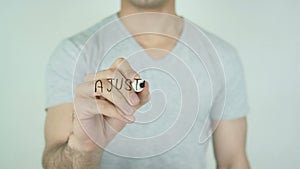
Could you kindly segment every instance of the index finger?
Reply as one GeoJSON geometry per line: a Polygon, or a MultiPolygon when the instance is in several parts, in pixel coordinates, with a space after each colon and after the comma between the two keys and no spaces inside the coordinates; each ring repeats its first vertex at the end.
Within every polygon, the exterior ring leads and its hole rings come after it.
{"type": "Polygon", "coordinates": [[[114,61],[114,62],[111,66],[111,68],[119,70],[121,73],[125,78],[133,80],[135,78],[140,78],[139,74],[135,71],[133,69],[130,65],[128,61],[126,59],[122,58],[118,58],[118,59],[114,61]]]}

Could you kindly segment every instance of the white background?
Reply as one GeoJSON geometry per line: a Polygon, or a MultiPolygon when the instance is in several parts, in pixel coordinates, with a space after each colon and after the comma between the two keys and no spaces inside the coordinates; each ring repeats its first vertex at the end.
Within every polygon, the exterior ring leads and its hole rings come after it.
{"type": "MultiPolygon", "coordinates": [[[[300,163],[300,81],[300,32],[300,0],[254,0],[250,1],[228,0],[219,1],[213,0],[195,0],[191,1],[177,0],[177,10],[179,15],[183,15],[196,23],[230,42],[239,50],[245,69],[251,112],[249,116],[249,127],[247,151],[252,168],[261,169],[294,169],[299,167],[300,163]]],[[[77,0],[54,0],[50,1],[38,0],[12,0],[6,1],[0,0],[0,45],[1,51],[0,73],[1,77],[0,128],[0,169],[36,169],[41,168],[41,157],[44,145],[43,132],[45,113],[43,109],[45,99],[44,88],[44,70],[49,56],[55,47],[62,39],[72,35],[94,24],[119,9],[119,0],[106,1],[96,0],[83,1],[77,0]]],[[[208,154],[209,165],[211,169],[216,167],[211,148],[208,154]]]]}

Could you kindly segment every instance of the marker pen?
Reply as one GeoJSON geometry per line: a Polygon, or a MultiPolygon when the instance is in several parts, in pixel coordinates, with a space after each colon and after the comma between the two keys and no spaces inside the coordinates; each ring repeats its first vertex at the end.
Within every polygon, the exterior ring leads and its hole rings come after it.
{"type": "Polygon", "coordinates": [[[134,80],[131,84],[132,87],[135,92],[140,92],[144,89],[145,85],[145,80],[139,79],[134,79],[134,80]]]}

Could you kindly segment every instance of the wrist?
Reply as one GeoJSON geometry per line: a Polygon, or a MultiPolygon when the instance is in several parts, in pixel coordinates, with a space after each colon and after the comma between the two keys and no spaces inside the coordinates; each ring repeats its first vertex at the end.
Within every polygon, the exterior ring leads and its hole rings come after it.
{"type": "Polygon", "coordinates": [[[81,152],[87,152],[102,151],[102,149],[91,140],[89,139],[85,139],[79,138],[81,139],[77,138],[74,134],[71,134],[68,141],[68,146],[73,149],[77,150],[81,152]]]}
{"type": "Polygon", "coordinates": [[[82,128],[77,118],[74,118],[73,125],[73,129],[71,135],[69,136],[68,143],[69,147],[70,147],[79,151],[86,152],[90,152],[99,150],[100,148],[97,144],[92,141],[82,128]]]}

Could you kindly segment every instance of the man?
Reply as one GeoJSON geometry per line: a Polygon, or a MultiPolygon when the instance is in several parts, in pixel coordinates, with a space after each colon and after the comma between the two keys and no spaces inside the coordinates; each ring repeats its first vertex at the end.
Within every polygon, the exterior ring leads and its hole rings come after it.
{"type": "MultiPolygon", "coordinates": [[[[135,58],[131,61],[118,57],[131,55],[131,53],[141,49],[148,51],[141,54],[154,59],[147,61],[155,64],[163,60],[169,59],[159,66],[168,64],[171,57],[167,53],[174,53],[178,55],[186,55],[187,59],[193,55],[185,51],[179,41],[193,42],[192,37],[197,35],[190,33],[192,29],[181,17],[175,17],[175,0],[121,0],[121,11],[116,15],[112,15],[93,27],[62,42],[51,57],[47,70],[47,101],[46,106],[47,114],[45,128],[46,145],[43,156],[43,167],[47,169],[65,169],[70,168],[79,169],[99,168],[103,169],[136,168],[205,168],[205,154],[207,146],[207,142],[203,144],[197,144],[198,138],[196,126],[204,124],[205,120],[196,120],[195,124],[186,137],[171,148],[165,151],[160,150],[166,145],[157,148],[149,146],[145,153],[152,152],[142,157],[137,150],[122,147],[126,142],[118,141],[121,132],[143,134],[161,129],[154,124],[160,124],[159,120],[146,130],[137,126],[131,127],[136,120],[135,112],[150,100],[151,87],[156,85],[155,76],[149,75],[142,92],[135,92],[130,89],[130,83],[137,78],[145,78],[133,68],[135,58]],[[141,34],[115,47],[111,53],[107,46],[113,46],[113,40],[121,31],[136,35],[151,27],[147,23],[154,25],[156,31],[163,34],[141,34]],[[130,80],[126,83],[129,90],[113,85],[113,79],[121,79],[130,80]],[[104,67],[99,67],[97,59],[99,55],[108,60],[104,67]],[[148,12],[165,13],[167,17],[157,17],[156,14],[147,15],[148,12]],[[100,33],[99,38],[90,39],[100,29],[105,33],[100,33]],[[137,15],[131,19],[126,20],[126,16],[132,16],[136,14],[146,12],[146,15],[137,15]],[[112,23],[116,19],[116,24],[105,30],[105,25],[112,23]],[[174,38],[161,35],[170,33],[174,38]],[[156,150],[162,152],[155,155],[156,150]],[[135,155],[129,156],[132,151],[135,155]],[[88,40],[92,45],[87,45],[88,40]]],[[[200,106],[200,117],[202,111],[211,113],[214,124],[218,124],[213,134],[213,142],[218,169],[249,169],[245,148],[246,140],[246,115],[248,110],[241,66],[234,49],[224,41],[208,33],[209,37],[215,45],[222,57],[226,81],[226,98],[224,111],[222,116],[216,115],[214,111],[222,103],[221,94],[225,89],[224,85],[219,84],[217,95],[214,99],[212,108],[207,101],[209,93],[203,95],[200,106]]],[[[195,74],[197,81],[202,81],[198,89],[204,93],[210,90],[204,86],[207,86],[209,79],[200,79],[205,76],[199,68],[191,63],[187,63],[191,69],[199,72],[195,74]]],[[[167,80],[161,85],[167,90],[175,89],[167,80]]],[[[171,116],[160,118],[163,123],[169,123],[171,116]]],[[[172,107],[176,107],[175,100],[170,108],[166,108],[167,113],[172,112],[172,107]]],[[[190,103],[198,99],[194,97],[186,100],[190,103]]],[[[174,138],[160,141],[172,142],[174,138]]],[[[191,115],[186,112],[186,117],[192,117],[194,110],[191,115]]],[[[185,90],[186,93],[193,94],[193,91],[185,90]]],[[[179,96],[171,92],[172,98],[179,96]]],[[[180,64],[172,64],[178,68],[180,64]]],[[[182,127],[188,123],[181,123],[182,127]]]]}

